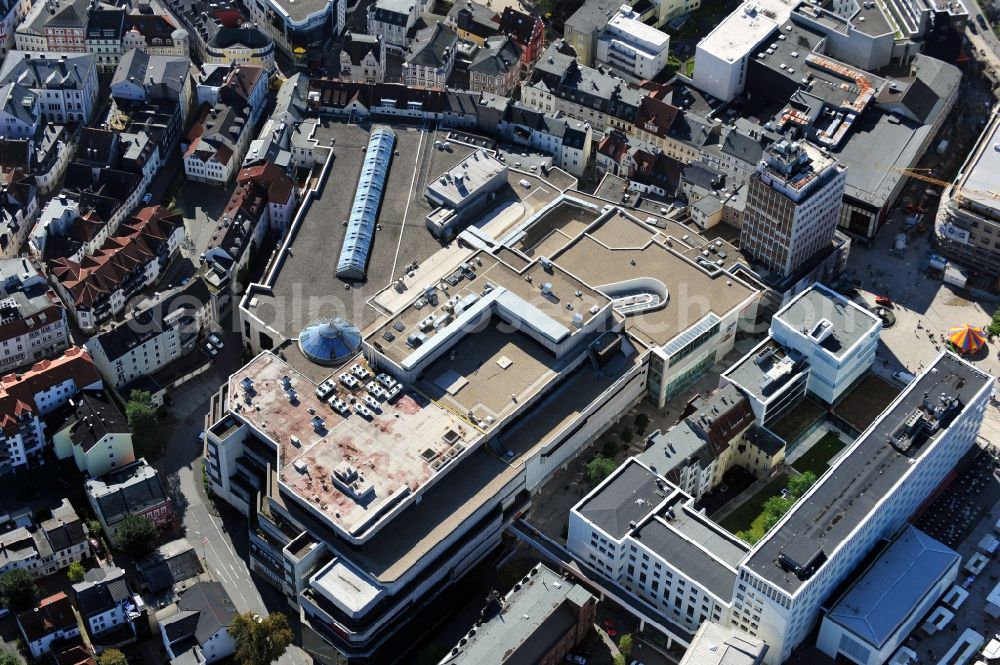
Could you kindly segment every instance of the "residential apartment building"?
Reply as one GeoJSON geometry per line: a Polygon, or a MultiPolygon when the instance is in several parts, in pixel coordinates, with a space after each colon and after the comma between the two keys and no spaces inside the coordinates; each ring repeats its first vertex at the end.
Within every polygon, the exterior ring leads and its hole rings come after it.
{"type": "Polygon", "coordinates": [[[0,4],[0,55],[6,56],[8,52],[15,47],[15,33],[32,6],[28,0],[7,0],[0,4]]]}
{"type": "Polygon", "coordinates": [[[481,113],[480,118],[482,130],[487,133],[494,133],[516,145],[523,145],[552,155],[554,165],[578,177],[582,175],[590,161],[592,140],[592,132],[589,124],[560,117],[550,113],[545,113],[502,98],[500,109],[496,115],[481,113]]]}
{"type": "Polygon", "coordinates": [[[111,543],[116,543],[120,523],[129,515],[140,515],[151,520],[161,529],[170,525],[173,518],[173,504],[156,469],[148,465],[144,459],[139,459],[118,468],[101,477],[88,479],[84,485],[88,501],[95,515],[101,524],[105,535],[111,543]]]}
{"type": "Polygon", "coordinates": [[[68,499],[63,498],[57,507],[51,509],[51,517],[37,526],[16,528],[0,535],[0,574],[17,569],[25,570],[35,577],[45,577],[64,570],[72,563],[81,561],[90,556],[90,545],[87,528],[73,508],[68,499]]]}
{"type": "Polygon", "coordinates": [[[52,434],[53,451],[58,459],[72,459],[80,471],[90,477],[98,477],[135,460],[132,433],[125,416],[105,390],[83,390],[47,419],[47,425],[52,434]]]}
{"type": "Polygon", "coordinates": [[[667,64],[670,40],[667,34],[642,22],[636,12],[623,6],[609,21],[601,32],[597,43],[596,60],[638,80],[653,79],[667,64]]]}
{"type": "Polygon", "coordinates": [[[188,31],[179,25],[170,14],[159,14],[130,13],[125,18],[124,30],[122,36],[122,52],[126,53],[131,50],[138,50],[148,55],[155,56],[190,57],[190,49],[191,43],[188,31]]]}
{"type": "Polygon", "coordinates": [[[122,9],[99,7],[90,10],[86,27],[86,35],[85,40],[88,52],[95,57],[97,70],[102,73],[114,71],[117,66],[123,52],[123,34],[125,30],[126,11],[122,9]]]}
{"type": "Polygon", "coordinates": [[[765,271],[787,278],[833,242],[837,227],[846,179],[846,168],[810,144],[783,140],[768,147],[749,182],[745,215],[740,237],[741,250],[765,271]]]}
{"type": "Polygon", "coordinates": [[[269,75],[264,67],[236,63],[228,65],[208,64],[204,65],[198,77],[196,88],[197,105],[227,105],[233,107],[242,112],[248,111],[249,121],[252,129],[259,121],[267,101],[269,75]]]}
{"type": "Polygon", "coordinates": [[[50,270],[57,291],[70,308],[78,324],[84,331],[93,331],[110,317],[122,311],[129,298],[157,281],[161,271],[178,249],[186,233],[180,215],[169,215],[160,206],[142,209],[130,219],[93,254],[79,260],[59,258],[52,261],[50,270]]]}
{"type": "Polygon", "coordinates": [[[544,40],[545,26],[544,22],[540,17],[522,12],[510,6],[506,6],[500,16],[497,32],[512,39],[521,51],[521,59],[523,70],[529,68],[541,55],[544,49],[544,40]]]}
{"type": "Polygon", "coordinates": [[[160,620],[160,631],[164,647],[172,662],[186,659],[207,665],[233,655],[235,651],[235,643],[227,630],[237,610],[220,582],[202,582],[197,583],[180,593],[175,614],[160,620]]]}
{"type": "Polygon", "coordinates": [[[577,58],[561,53],[558,43],[549,47],[537,63],[529,78],[521,86],[522,103],[532,108],[549,113],[561,113],[571,118],[591,124],[594,132],[602,134],[613,129],[628,130],[636,118],[643,97],[647,94],[647,90],[631,87],[622,80],[611,75],[579,64],[577,58]]]}
{"type": "Polygon", "coordinates": [[[484,45],[487,39],[498,35],[500,15],[487,6],[470,0],[460,0],[451,7],[445,19],[448,26],[455,30],[461,40],[480,46],[484,45]]]}
{"type": "Polygon", "coordinates": [[[134,49],[126,52],[119,62],[111,82],[111,95],[119,102],[137,102],[149,104],[155,102],[176,104],[179,123],[178,131],[185,127],[196,97],[190,59],[186,56],[152,55],[140,49],[134,49]]]}
{"type": "Polygon", "coordinates": [[[221,28],[208,40],[206,63],[228,66],[237,65],[252,65],[261,67],[270,72],[275,69],[275,46],[273,38],[259,29],[248,24],[244,24],[238,28],[221,28]]]}
{"type": "Polygon", "coordinates": [[[33,658],[38,659],[53,651],[53,647],[64,642],[69,642],[80,637],[80,631],[72,604],[65,592],[59,592],[39,600],[36,607],[17,615],[18,628],[33,658]]]}
{"type": "Polygon", "coordinates": [[[458,37],[454,31],[441,22],[418,32],[412,40],[404,55],[403,70],[403,82],[408,86],[435,87],[444,88],[454,68],[457,51],[458,37]]]}
{"type": "Polygon", "coordinates": [[[85,123],[89,121],[95,106],[97,94],[97,78],[96,61],[94,55],[83,53],[68,55],[57,52],[42,52],[10,51],[0,67],[0,85],[13,82],[39,96],[41,117],[51,123],[85,123]]]}
{"type": "Polygon", "coordinates": [[[143,600],[132,591],[125,577],[125,570],[111,566],[103,566],[87,571],[85,580],[72,586],[75,603],[92,644],[99,648],[119,647],[134,641],[137,635],[136,622],[142,615],[140,610],[144,608],[143,600]]]}
{"type": "Polygon", "coordinates": [[[64,351],[70,342],[68,322],[64,306],[52,290],[40,268],[27,257],[0,260],[0,347],[0,372],[7,373],[64,351]]]}
{"type": "Polygon", "coordinates": [[[214,321],[215,317],[206,311],[212,309],[212,298],[203,280],[193,279],[185,286],[170,292],[162,298],[143,306],[135,308],[123,322],[91,338],[85,345],[102,374],[119,390],[141,377],[154,373],[192,350],[198,335],[207,322],[214,321]]]}
{"type": "Polygon", "coordinates": [[[476,50],[468,67],[469,79],[468,90],[475,92],[484,92],[507,97],[518,82],[521,69],[520,62],[520,49],[510,37],[500,36],[487,38],[484,44],[476,50]]]}
{"type": "Polygon", "coordinates": [[[381,39],[390,50],[401,53],[405,51],[412,38],[419,14],[424,10],[425,4],[422,0],[377,0],[369,6],[367,17],[367,34],[381,39]]]}
{"type": "Polygon", "coordinates": [[[386,52],[384,39],[378,36],[358,34],[348,31],[344,37],[344,42],[340,56],[340,79],[346,81],[370,83],[380,83],[384,81],[385,73],[386,52]]]}
{"type": "Polygon", "coordinates": [[[24,51],[50,51],[60,53],[87,53],[86,40],[87,15],[91,4],[85,0],[54,0],[50,2],[34,3],[22,22],[17,27],[15,38],[16,49],[24,51]]]}
{"type": "Polygon", "coordinates": [[[0,425],[3,432],[3,440],[0,449],[0,474],[10,473],[29,463],[40,459],[46,442],[44,417],[62,406],[84,389],[99,389],[102,385],[100,374],[85,350],[80,347],[71,347],[57,359],[40,361],[21,374],[7,374],[0,379],[0,411],[3,415],[0,425]]]}
{"type": "Polygon", "coordinates": [[[249,108],[240,109],[225,105],[211,107],[204,105],[182,144],[182,153],[185,177],[191,180],[223,187],[228,185],[239,168],[248,147],[252,131],[249,127],[249,108]]]}

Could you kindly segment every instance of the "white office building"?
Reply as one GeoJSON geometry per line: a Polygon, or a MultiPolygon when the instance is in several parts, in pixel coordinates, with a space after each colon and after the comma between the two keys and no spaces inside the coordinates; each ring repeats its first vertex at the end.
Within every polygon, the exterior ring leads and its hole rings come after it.
{"type": "Polygon", "coordinates": [[[567,546],[573,554],[644,600],[674,622],[693,633],[704,621],[724,622],[729,614],[739,565],[749,550],[748,546],[702,515],[694,506],[694,499],[634,457],[604,481],[570,511],[567,546]]]}
{"type": "Polygon", "coordinates": [[[748,555],[740,565],[731,622],[771,646],[766,662],[770,665],[781,663],[814,630],[822,606],[880,540],[888,538],[899,530],[974,444],[993,388],[994,379],[951,353],[942,352],[886,409],[748,555]]]}
{"type": "Polygon", "coordinates": [[[597,61],[608,65],[638,79],[652,79],[667,65],[670,39],[667,34],[642,22],[638,14],[627,5],[623,5],[610,20],[598,38],[597,49],[597,61]]]}
{"type": "Polygon", "coordinates": [[[758,51],[760,46],[789,18],[791,11],[797,3],[790,0],[749,0],[737,8],[697,44],[693,79],[696,87],[711,96],[728,102],[742,92],[745,86],[748,62],[758,51]]]}

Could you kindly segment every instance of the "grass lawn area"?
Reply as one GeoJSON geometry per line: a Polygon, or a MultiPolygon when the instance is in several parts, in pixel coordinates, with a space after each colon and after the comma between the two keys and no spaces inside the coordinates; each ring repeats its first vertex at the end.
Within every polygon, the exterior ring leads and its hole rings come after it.
{"type": "Polygon", "coordinates": [[[822,416],[826,412],[823,408],[806,397],[797,405],[792,410],[773,425],[771,429],[774,433],[788,443],[791,444],[822,416]]]}
{"type": "Polygon", "coordinates": [[[802,473],[813,471],[818,478],[827,470],[829,460],[846,446],[835,434],[828,432],[797,460],[791,465],[797,470],[802,473]]]}
{"type": "Polygon", "coordinates": [[[766,485],[723,520],[719,524],[734,535],[741,531],[750,530],[758,540],[763,536],[762,530],[763,508],[768,499],[779,494],[786,487],[788,480],[786,474],[781,474],[766,485]]]}
{"type": "Polygon", "coordinates": [[[834,409],[834,413],[859,432],[864,431],[900,392],[900,388],[876,375],[870,373],[845,397],[838,404],[834,409]]]}

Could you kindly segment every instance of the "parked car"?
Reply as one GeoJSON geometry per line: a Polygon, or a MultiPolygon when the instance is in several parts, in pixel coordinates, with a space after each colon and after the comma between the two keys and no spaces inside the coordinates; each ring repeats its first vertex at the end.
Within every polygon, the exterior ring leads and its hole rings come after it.
{"type": "Polygon", "coordinates": [[[565,661],[570,663],[574,663],[578,665],[586,665],[586,660],[583,656],[575,654],[566,654],[565,661]]]}
{"type": "Polygon", "coordinates": [[[893,379],[900,382],[900,383],[907,384],[911,383],[915,378],[913,374],[903,371],[897,371],[892,374],[893,379]]]}
{"type": "Polygon", "coordinates": [[[211,334],[208,338],[209,343],[218,349],[222,349],[224,345],[223,341],[215,334],[211,334]]]}
{"type": "Polygon", "coordinates": [[[164,403],[168,406],[173,406],[175,402],[173,398],[169,394],[164,396],[164,403]]]}
{"type": "Polygon", "coordinates": [[[148,204],[152,199],[152,193],[148,192],[143,196],[142,201],[143,204],[148,204]]]}
{"type": "Polygon", "coordinates": [[[885,307],[892,307],[892,301],[888,296],[882,295],[876,296],[875,300],[876,304],[885,307]]]}
{"type": "Polygon", "coordinates": [[[218,350],[213,346],[209,343],[205,343],[203,349],[210,355],[214,357],[218,354],[218,350]]]}

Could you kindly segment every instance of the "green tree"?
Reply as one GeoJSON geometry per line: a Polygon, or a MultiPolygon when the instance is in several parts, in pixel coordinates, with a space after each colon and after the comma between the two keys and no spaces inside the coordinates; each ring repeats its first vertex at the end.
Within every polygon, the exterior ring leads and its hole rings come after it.
{"type": "Polygon", "coordinates": [[[609,440],[603,446],[601,454],[605,457],[609,458],[613,458],[617,455],[621,448],[613,441],[609,440]]]}
{"type": "Polygon", "coordinates": [[[795,500],[804,495],[812,485],[816,482],[817,478],[816,474],[812,471],[808,471],[804,473],[790,478],[788,484],[788,491],[795,500]]]}
{"type": "Polygon", "coordinates": [[[117,649],[110,648],[103,651],[98,658],[98,665],[127,665],[127,659],[123,652],[117,649]]]}
{"type": "Polygon", "coordinates": [[[991,322],[986,331],[991,335],[1000,335],[1000,307],[993,313],[991,322]]]}
{"type": "Polygon", "coordinates": [[[622,441],[626,444],[630,444],[634,437],[634,432],[630,427],[626,427],[621,434],[622,441]]]}
{"type": "Polygon", "coordinates": [[[761,532],[765,533],[771,529],[784,515],[790,508],[794,501],[780,496],[776,496],[768,499],[763,508],[763,516],[761,532]]]}
{"type": "Polygon", "coordinates": [[[103,529],[101,522],[96,519],[92,519],[87,521],[87,528],[90,533],[91,537],[96,538],[102,533],[103,529]]]}
{"type": "Polygon", "coordinates": [[[620,636],[618,646],[621,655],[626,659],[630,657],[633,647],[633,637],[631,633],[626,633],[620,636]]]}
{"type": "Polygon", "coordinates": [[[598,484],[610,475],[616,468],[616,464],[614,460],[597,454],[587,465],[586,470],[588,480],[593,484],[598,484]]]}
{"type": "Polygon", "coordinates": [[[251,612],[235,615],[229,631],[236,645],[236,661],[242,665],[268,665],[279,659],[293,639],[293,634],[288,624],[286,616],[280,613],[272,613],[266,617],[261,617],[251,612]]]}
{"type": "Polygon", "coordinates": [[[3,650],[5,651],[0,651],[0,665],[23,665],[22,659],[16,654],[10,651],[3,650]]]}
{"type": "Polygon", "coordinates": [[[634,423],[635,427],[637,431],[640,436],[644,436],[648,427],[650,421],[648,416],[644,413],[640,413],[635,416],[634,423]]]}
{"type": "Polygon", "coordinates": [[[18,611],[26,609],[33,605],[38,595],[38,588],[34,578],[29,572],[23,569],[14,569],[0,576],[0,605],[14,611],[18,611]]]}
{"type": "Polygon", "coordinates": [[[628,665],[626,658],[620,654],[616,654],[613,659],[613,665],[628,665]]]}
{"type": "Polygon", "coordinates": [[[141,557],[151,552],[156,543],[158,535],[155,523],[149,518],[131,513],[123,519],[118,528],[117,537],[119,548],[135,558],[141,557]]]}
{"type": "Polygon", "coordinates": [[[67,576],[71,582],[75,584],[84,581],[86,570],[80,562],[73,561],[67,569],[67,576]]]}
{"type": "Polygon", "coordinates": [[[157,410],[148,391],[140,390],[132,390],[126,406],[126,415],[128,424],[134,436],[141,439],[148,439],[152,438],[156,425],[156,416],[157,410]]]}

